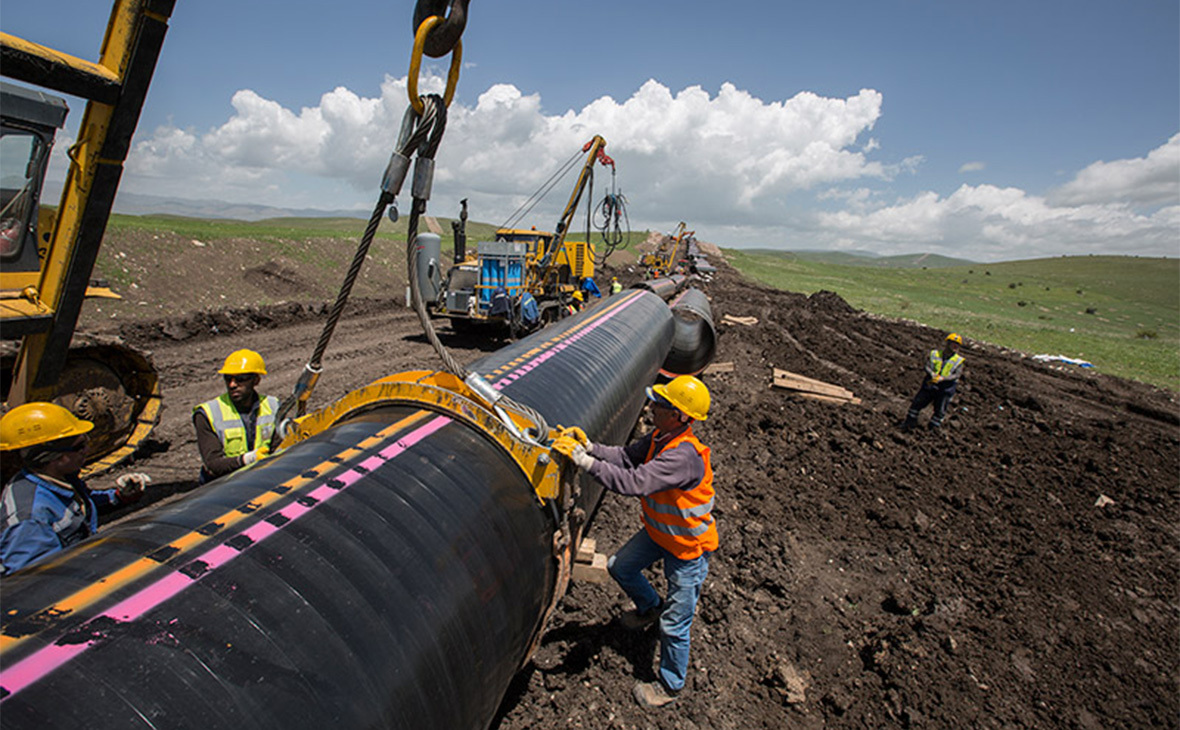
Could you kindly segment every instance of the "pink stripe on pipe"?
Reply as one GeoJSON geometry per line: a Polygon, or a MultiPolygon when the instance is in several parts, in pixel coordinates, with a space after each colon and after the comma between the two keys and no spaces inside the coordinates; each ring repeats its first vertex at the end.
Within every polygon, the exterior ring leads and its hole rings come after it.
{"type": "Polygon", "coordinates": [[[567,348],[574,342],[584,337],[589,333],[638,300],[639,296],[632,296],[619,306],[595,320],[589,325],[580,329],[575,333],[563,339],[552,347],[546,349],[546,351],[492,384],[494,388],[501,389],[521,378],[535,368],[555,356],[561,351],[567,348]]]}
{"type": "MultiPolygon", "coordinates": [[[[280,527],[263,520],[238,534],[251,538],[249,545],[239,550],[222,543],[186,564],[204,563],[206,569],[195,577],[174,570],[74,630],[72,634],[89,629],[98,618],[108,618],[120,623],[136,620],[148,611],[167,601],[214,570],[227,564],[243,552],[275,533],[314,508],[294,502],[278,512],[289,520],[280,527]]],[[[0,687],[8,693],[0,702],[5,701],[106,638],[107,634],[94,630],[92,639],[83,642],[67,644],[55,643],[42,648],[11,666],[0,668],[0,687]]],[[[451,422],[450,417],[438,416],[381,451],[380,463],[390,460],[451,422]]],[[[355,469],[332,479],[345,484],[340,490],[322,484],[309,495],[319,499],[318,505],[362,477],[355,469]]]]}
{"type": "Polygon", "coordinates": [[[193,578],[180,572],[174,572],[166,575],[155,583],[141,590],[107,610],[102,615],[121,622],[134,620],[163,601],[177,594],[193,582],[193,578]]]}
{"type": "Polygon", "coordinates": [[[91,642],[77,644],[48,646],[10,667],[6,667],[0,675],[0,687],[10,693],[5,700],[12,696],[87,650],[90,646],[91,642]]]}

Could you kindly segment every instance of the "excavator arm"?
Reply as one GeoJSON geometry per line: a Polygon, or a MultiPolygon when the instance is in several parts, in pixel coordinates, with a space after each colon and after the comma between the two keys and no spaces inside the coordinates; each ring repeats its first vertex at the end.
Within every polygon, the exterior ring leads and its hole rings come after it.
{"type": "Polygon", "coordinates": [[[582,149],[588,153],[568,202],[557,224],[554,235],[546,249],[540,263],[541,270],[546,270],[551,266],[554,256],[561,250],[586,186],[592,177],[593,167],[596,162],[613,167],[615,162],[603,151],[606,145],[605,139],[599,135],[595,135],[582,149]]]}

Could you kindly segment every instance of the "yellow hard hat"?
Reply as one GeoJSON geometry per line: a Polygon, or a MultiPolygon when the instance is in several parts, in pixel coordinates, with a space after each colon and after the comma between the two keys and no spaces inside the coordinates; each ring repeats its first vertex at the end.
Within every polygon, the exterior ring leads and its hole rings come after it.
{"type": "Polygon", "coordinates": [[[946,336],[946,341],[954,342],[958,344],[962,344],[963,342],[962,337],[956,333],[952,333],[946,336]]]}
{"type": "Polygon", "coordinates": [[[584,296],[581,291],[576,291],[572,294],[572,298],[578,301],[584,301],[584,296]]]}
{"type": "Polygon", "coordinates": [[[87,433],[93,429],[93,423],[78,418],[67,409],[57,404],[46,402],[31,402],[13,408],[0,419],[0,451],[10,451],[87,433]]]}
{"type": "Polygon", "coordinates": [[[241,349],[232,353],[227,357],[223,366],[219,371],[220,374],[227,375],[256,374],[267,375],[265,364],[261,355],[254,351],[247,349],[241,349]]]}
{"type": "Polygon", "coordinates": [[[675,378],[666,385],[658,384],[647,389],[648,397],[656,401],[655,395],[669,402],[684,414],[698,421],[706,420],[711,398],[707,387],[696,377],[684,375],[675,378]]]}

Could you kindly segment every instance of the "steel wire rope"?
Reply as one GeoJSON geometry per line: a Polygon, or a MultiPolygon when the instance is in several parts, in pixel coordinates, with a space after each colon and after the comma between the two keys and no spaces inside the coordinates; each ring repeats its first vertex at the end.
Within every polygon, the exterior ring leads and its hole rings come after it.
{"type": "Polygon", "coordinates": [[[557,184],[569,171],[580,158],[582,153],[580,151],[575,153],[556,170],[532,195],[513,212],[499,228],[508,228],[515,225],[537,205],[557,184]]]}
{"type": "MultiPolygon", "coordinates": [[[[307,401],[322,371],[322,359],[368,253],[385,210],[394,201],[395,195],[383,186],[371,216],[317,342],[312,355],[291,394],[282,402],[275,418],[275,423],[281,425],[289,412],[298,404],[298,415],[302,415],[307,401]]],[[[415,118],[409,109],[404,117],[399,135],[397,153],[406,156],[422,143],[427,133],[427,124],[415,124],[415,118]]],[[[276,444],[285,434],[285,428],[276,428],[271,444],[276,444]]]]}
{"type": "MultiPolygon", "coordinates": [[[[407,273],[411,294],[411,302],[428,340],[444,364],[444,369],[470,385],[471,373],[454,359],[438,336],[421,295],[421,287],[417,275],[417,262],[420,248],[416,245],[420,217],[425,212],[427,199],[417,188],[417,179],[407,230],[407,273]]],[[[446,123],[446,108],[442,98],[436,94],[423,97],[425,108],[420,126],[429,126],[429,132],[419,146],[418,157],[432,162],[442,138],[446,123]]],[[[536,438],[544,438],[549,430],[546,420],[539,412],[502,394],[497,394],[492,402],[493,408],[497,406],[516,412],[534,424],[537,432],[536,438]]]]}

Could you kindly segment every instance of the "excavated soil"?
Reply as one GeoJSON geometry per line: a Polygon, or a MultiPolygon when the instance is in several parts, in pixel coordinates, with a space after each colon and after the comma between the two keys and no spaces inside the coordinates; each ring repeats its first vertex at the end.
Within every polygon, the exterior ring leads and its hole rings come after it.
{"type": "MultiPolygon", "coordinates": [[[[719,261],[721,271],[702,287],[712,298],[715,322],[725,314],[757,317],[756,325],[719,325],[718,362],[733,362],[734,372],[707,377],[714,408],[697,432],[713,450],[720,538],[694,626],[690,678],[681,699],[666,709],[644,712],[630,697],[634,682],[654,678],[657,633],[626,633],[614,622],[627,600],[615,585],[575,584],[557,612],[534,659],[518,673],[492,726],[498,728],[852,728],[905,727],[1062,728],[1177,727],[1180,722],[1176,509],[1180,480],[1180,408],[1174,393],[1092,372],[1047,365],[966,337],[966,373],[943,432],[903,433],[896,427],[921,379],[921,362],[945,334],[914,323],[867,316],[828,291],[808,297],[753,285],[719,261]],[[863,400],[858,406],[805,400],[770,386],[773,367],[844,386],[863,400]]],[[[287,394],[318,339],[326,307],[321,303],[248,304],[313,278],[283,265],[243,268],[234,280],[242,306],[121,325],[128,341],[153,350],[168,403],[162,423],[133,468],[154,476],[147,503],[176,499],[194,488],[198,459],[189,418],[191,406],[220,392],[216,370],[229,350],[250,346],[268,357],[268,392],[287,394]]],[[[335,333],[315,400],[320,404],[392,371],[437,367],[437,360],[392,282],[385,295],[351,304],[335,333]]],[[[608,495],[592,525],[599,551],[613,553],[638,527],[637,501],[608,495]]],[[[443,340],[461,362],[499,345],[444,333],[443,340]]],[[[165,313],[180,304],[152,301],[165,313]]]]}

